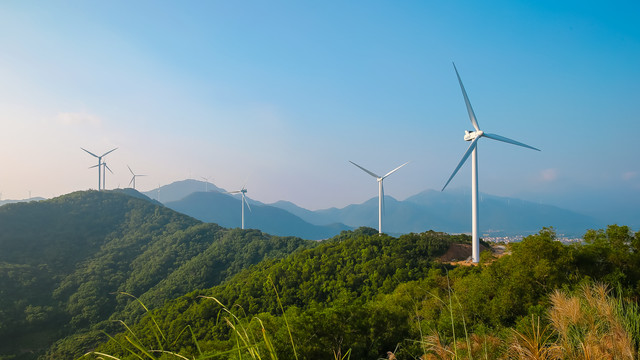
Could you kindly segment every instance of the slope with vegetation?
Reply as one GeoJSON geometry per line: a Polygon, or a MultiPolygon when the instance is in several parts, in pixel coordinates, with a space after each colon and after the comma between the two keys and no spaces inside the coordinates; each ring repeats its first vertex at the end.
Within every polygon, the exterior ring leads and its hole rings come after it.
{"type": "Polygon", "coordinates": [[[628,227],[612,225],[605,230],[588,231],[584,244],[564,245],[556,240],[553,229],[545,229],[512,246],[511,253],[488,263],[490,253],[485,253],[479,266],[454,268],[438,261],[451,243],[468,241],[468,237],[429,232],[398,237],[378,236],[370,229],[346,232],[331,240],[281,259],[264,262],[211,289],[196,291],[166,304],[96,349],[94,353],[106,353],[119,358],[159,358],[161,353],[175,353],[190,358],[335,358],[374,359],[384,357],[391,351],[397,359],[428,358],[432,359],[475,358],[552,358],[563,359],[603,357],[632,359],[638,356],[640,314],[637,303],[640,292],[640,233],[632,234],[628,227]],[[609,341],[611,346],[597,346],[595,337],[609,341]],[[549,352],[545,357],[529,357],[534,353],[549,352]],[[576,304],[573,310],[565,310],[567,302],[576,304]]]}
{"type": "Polygon", "coordinates": [[[138,295],[151,306],[161,306],[164,302],[194,290],[214,286],[242,269],[266,259],[282,257],[301,247],[314,246],[313,242],[292,238],[273,237],[257,231],[226,230],[215,224],[207,224],[154,203],[138,193],[88,191],[74,193],[46,201],[3,205],[0,209],[0,337],[0,358],[32,359],[41,354],[57,340],[62,339],[50,351],[50,358],[63,359],[76,357],[98,340],[102,330],[114,330],[110,316],[134,322],[141,314],[138,308],[129,303],[123,293],[138,295]]]}

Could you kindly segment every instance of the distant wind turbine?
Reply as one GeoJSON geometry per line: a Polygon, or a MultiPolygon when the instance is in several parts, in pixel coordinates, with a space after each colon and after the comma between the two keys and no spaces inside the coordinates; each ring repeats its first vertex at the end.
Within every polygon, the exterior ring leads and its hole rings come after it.
{"type": "Polygon", "coordinates": [[[92,167],[98,167],[98,189],[100,192],[101,188],[101,173],[102,169],[101,168],[102,162],[102,158],[108,154],[116,150],[118,148],[115,148],[105,153],[100,156],[96,155],[89,151],[81,147],[81,149],[93,156],[97,158],[98,158],[98,164],[92,167]]]}
{"type": "Polygon", "coordinates": [[[479,127],[473,110],[455,64],[453,64],[465,102],[469,117],[475,131],[465,131],[464,141],[471,141],[470,146],[464,154],[461,160],[442,189],[444,190],[471,154],[472,156],[472,260],[475,264],[479,262],[479,249],[478,226],[479,209],[478,208],[478,183],[477,144],[480,138],[484,137],[539,151],[539,149],[511,139],[499,135],[482,132],[479,127]]]}
{"type": "Polygon", "coordinates": [[[373,177],[377,179],[379,186],[379,234],[382,234],[382,213],[384,201],[384,197],[383,180],[390,175],[410,162],[407,162],[403,164],[392,170],[383,176],[380,176],[370,171],[351,161],[350,162],[354,165],[359,168],[373,177]]]}
{"type": "Polygon", "coordinates": [[[245,195],[247,191],[246,186],[247,185],[243,186],[241,190],[233,191],[227,193],[230,194],[234,194],[241,193],[241,220],[241,229],[245,229],[245,223],[244,219],[245,219],[244,205],[246,204],[250,212],[252,210],[251,209],[245,195]]]}
{"type": "Polygon", "coordinates": [[[201,177],[204,181],[205,179],[205,192],[208,192],[208,188],[209,178],[205,177],[201,177]]]}
{"type": "Polygon", "coordinates": [[[102,189],[105,190],[106,188],[105,184],[106,182],[106,170],[108,170],[113,174],[112,170],[109,168],[106,162],[103,162],[99,165],[95,165],[88,168],[90,168],[99,167],[100,166],[104,168],[102,171],[102,189]]]}
{"type": "Polygon", "coordinates": [[[133,184],[133,188],[134,190],[136,189],[135,182],[136,177],[141,176],[146,176],[148,175],[136,174],[135,174],[129,166],[128,164],[127,166],[129,170],[132,175],[132,177],[130,181],[129,186],[133,184]]]}

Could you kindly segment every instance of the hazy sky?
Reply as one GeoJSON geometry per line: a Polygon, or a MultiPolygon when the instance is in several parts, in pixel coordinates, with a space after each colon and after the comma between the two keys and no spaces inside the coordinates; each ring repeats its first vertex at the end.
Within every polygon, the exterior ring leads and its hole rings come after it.
{"type": "MultiPolygon", "coordinates": [[[[126,165],[147,177],[137,179],[137,189],[145,191],[180,179],[208,177],[218,186],[232,191],[247,183],[249,197],[268,203],[283,199],[313,209],[359,203],[377,195],[377,181],[349,163],[349,159],[381,175],[407,161],[412,162],[385,180],[386,194],[402,199],[427,189],[440,190],[467,148],[463,130],[472,129],[452,65],[455,61],[482,129],[543,149],[538,152],[486,139],[479,144],[480,191],[492,194],[552,202],[568,194],[585,199],[615,195],[627,199],[640,199],[640,2],[632,1],[270,1],[1,1],[0,5],[0,190],[3,199],[26,198],[30,189],[33,196],[50,197],[97,187],[96,160],[81,150],[81,146],[97,154],[119,147],[105,159],[115,174],[107,173],[107,188],[126,187],[131,177],[126,165]]],[[[449,186],[453,190],[470,186],[470,165],[464,166],[449,186]]]]}

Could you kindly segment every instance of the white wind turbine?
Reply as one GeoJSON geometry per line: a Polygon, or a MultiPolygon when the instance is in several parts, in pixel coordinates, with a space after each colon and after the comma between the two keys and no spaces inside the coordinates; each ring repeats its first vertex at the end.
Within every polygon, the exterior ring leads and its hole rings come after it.
{"type": "Polygon", "coordinates": [[[208,192],[208,186],[210,178],[205,177],[201,177],[204,181],[205,179],[205,192],[208,192]]]}
{"type": "Polygon", "coordinates": [[[132,179],[130,181],[129,186],[133,184],[133,188],[134,190],[136,189],[135,185],[135,181],[136,177],[141,176],[146,176],[148,175],[136,174],[135,174],[129,166],[128,164],[127,166],[129,170],[132,175],[132,179]]]}
{"type": "Polygon", "coordinates": [[[81,147],[81,149],[93,156],[97,158],[98,158],[98,164],[89,168],[98,167],[98,190],[101,190],[101,173],[102,169],[101,168],[102,162],[102,158],[108,154],[116,150],[118,148],[115,148],[105,153],[100,156],[96,155],[89,151],[81,147]]]}
{"type": "Polygon", "coordinates": [[[101,166],[101,167],[106,168],[102,170],[102,189],[105,190],[106,190],[106,184],[105,186],[106,180],[106,170],[108,170],[113,174],[112,170],[110,169],[105,161],[98,165],[95,165],[88,168],[93,168],[101,166]]]}
{"type": "Polygon", "coordinates": [[[477,143],[480,138],[484,137],[539,151],[539,149],[511,139],[499,135],[482,132],[479,127],[477,121],[466,92],[454,63],[453,64],[463,95],[470,120],[475,130],[476,131],[465,131],[464,141],[471,141],[470,146],[464,154],[461,160],[444,186],[441,191],[443,191],[471,154],[472,156],[472,261],[475,263],[479,262],[478,214],[478,178],[477,143]]]}
{"type": "Polygon", "coordinates": [[[403,164],[392,170],[383,176],[380,176],[370,171],[351,161],[348,161],[359,168],[373,177],[377,179],[379,186],[379,234],[382,234],[382,211],[383,209],[384,197],[383,180],[390,175],[410,162],[407,162],[403,164]]]}
{"type": "Polygon", "coordinates": [[[228,194],[234,194],[241,193],[241,220],[241,229],[245,229],[245,225],[244,218],[245,218],[244,205],[246,204],[250,212],[252,210],[251,209],[245,195],[247,191],[246,186],[246,185],[240,190],[228,192],[228,194]]]}

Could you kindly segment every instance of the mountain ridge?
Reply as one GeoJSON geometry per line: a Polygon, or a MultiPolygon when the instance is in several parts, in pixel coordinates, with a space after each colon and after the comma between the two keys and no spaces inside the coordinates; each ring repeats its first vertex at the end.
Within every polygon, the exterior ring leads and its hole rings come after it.
{"type": "MultiPolygon", "coordinates": [[[[270,234],[281,236],[296,236],[307,239],[316,240],[325,239],[333,236],[351,227],[337,223],[318,225],[311,224],[283,209],[250,201],[251,210],[245,207],[245,228],[255,228],[270,234]]],[[[237,228],[241,223],[241,199],[222,193],[211,191],[209,192],[195,192],[178,201],[168,202],[164,204],[170,208],[206,222],[212,222],[228,228],[237,228]]]]}
{"type": "MultiPolygon", "coordinates": [[[[480,227],[481,237],[507,237],[532,234],[543,227],[554,227],[559,233],[571,237],[580,237],[587,229],[603,227],[606,222],[587,215],[553,205],[542,204],[520,199],[504,197],[480,193],[480,227]]],[[[468,191],[461,189],[454,189],[444,192],[428,189],[400,201],[388,195],[384,197],[383,232],[395,235],[432,230],[450,233],[470,233],[471,201],[468,191]]],[[[288,214],[270,211],[269,215],[271,223],[267,223],[266,219],[260,219],[260,209],[256,215],[245,208],[245,221],[248,227],[257,227],[266,232],[281,235],[292,235],[310,239],[309,234],[318,234],[317,227],[324,227],[321,239],[338,234],[341,230],[365,226],[378,228],[378,197],[373,197],[359,204],[351,204],[341,208],[334,207],[326,209],[309,210],[299,206],[292,202],[283,200],[268,204],[248,199],[253,209],[270,207],[285,210],[288,214]],[[294,229],[281,219],[287,218],[292,224],[300,222],[289,216],[290,214],[311,225],[307,230],[294,229]],[[276,216],[281,216],[280,225],[276,226],[276,216]]],[[[219,223],[227,227],[237,227],[240,223],[240,200],[236,197],[237,204],[226,200],[220,209],[209,208],[210,213],[204,213],[205,204],[199,204],[193,208],[183,202],[163,202],[169,206],[204,221],[219,223]]],[[[179,188],[186,184],[192,187],[205,187],[204,181],[190,180],[166,185],[164,189],[179,188]]],[[[182,189],[173,192],[183,194],[188,190],[182,189]]],[[[201,196],[207,196],[204,192],[200,192],[201,196]]]]}

